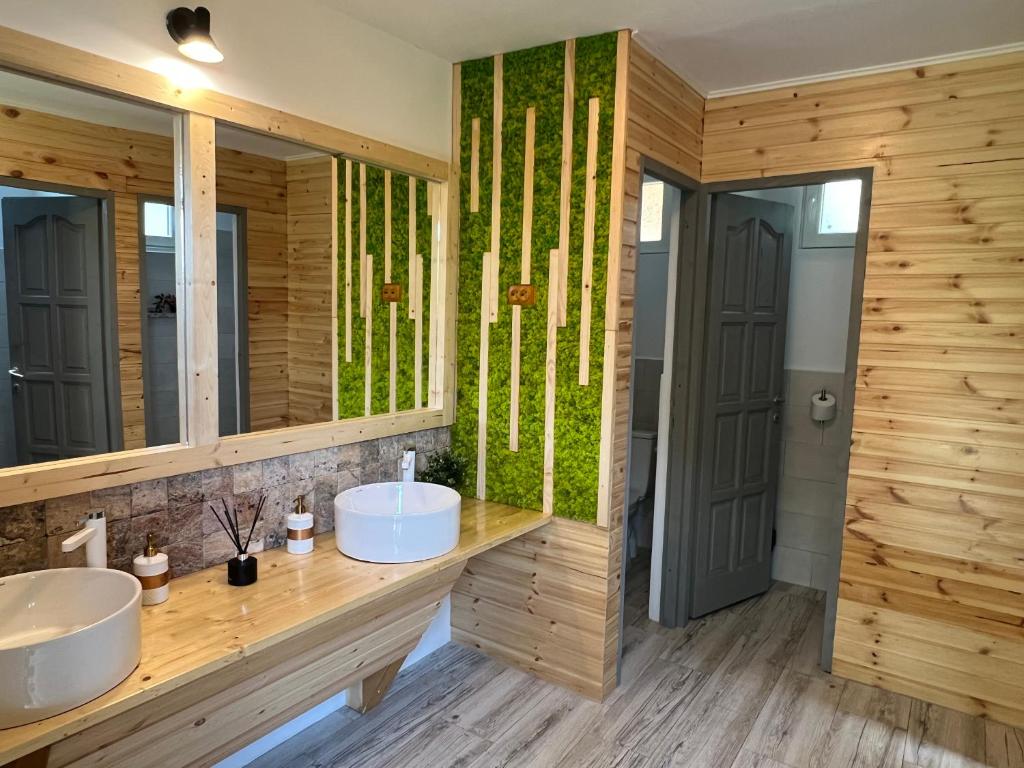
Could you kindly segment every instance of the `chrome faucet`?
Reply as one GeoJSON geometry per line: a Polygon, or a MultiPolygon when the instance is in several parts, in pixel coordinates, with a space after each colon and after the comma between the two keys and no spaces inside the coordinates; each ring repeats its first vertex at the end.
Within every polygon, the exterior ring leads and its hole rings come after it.
{"type": "Polygon", "coordinates": [[[403,454],[401,462],[402,478],[402,482],[413,482],[414,480],[416,454],[415,450],[406,450],[403,454]]]}
{"type": "Polygon", "coordinates": [[[106,519],[103,510],[94,510],[89,512],[85,519],[83,528],[62,541],[61,548],[64,553],[69,553],[84,545],[87,567],[96,568],[107,568],[107,562],[106,519]]]}

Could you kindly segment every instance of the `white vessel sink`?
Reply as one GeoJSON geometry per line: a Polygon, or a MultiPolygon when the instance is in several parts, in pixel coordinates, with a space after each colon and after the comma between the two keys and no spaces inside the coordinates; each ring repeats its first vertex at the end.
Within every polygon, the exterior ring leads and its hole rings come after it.
{"type": "Polygon", "coordinates": [[[38,571],[0,579],[0,728],[8,728],[33,722],[67,711],[103,694],[125,679],[139,663],[141,644],[141,585],[137,579],[123,572],[97,568],[68,568],[38,571]]]}
{"type": "Polygon", "coordinates": [[[461,498],[457,492],[444,486],[418,482],[387,482],[359,486],[338,494],[335,499],[335,526],[337,547],[343,554],[359,560],[381,563],[398,563],[420,561],[440,556],[454,549],[459,542],[461,498]]]}

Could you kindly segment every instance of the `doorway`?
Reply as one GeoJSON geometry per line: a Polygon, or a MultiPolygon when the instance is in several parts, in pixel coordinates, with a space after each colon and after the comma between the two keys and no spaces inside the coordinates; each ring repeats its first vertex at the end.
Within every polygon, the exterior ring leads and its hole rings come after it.
{"type": "Polygon", "coordinates": [[[822,667],[829,669],[836,603],[866,254],[871,171],[867,169],[707,185],[701,192],[696,258],[689,269],[680,270],[680,294],[688,281],[693,287],[692,300],[676,308],[667,498],[663,550],[660,622],[671,627],[764,592],[777,580],[820,591],[826,607],[822,644],[822,667]],[[835,406],[812,412],[812,397],[835,406]]]}
{"type": "MultiPolygon", "coordinates": [[[[156,445],[179,442],[176,311],[175,220],[172,202],[166,198],[140,197],[140,309],[142,318],[144,406],[147,444],[156,445]]],[[[250,415],[248,349],[247,265],[245,246],[246,212],[244,208],[218,206],[216,222],[217,267],[218,395],[220,437],[249,432],[250,415]]]]}
{"type": "Polygon", "coordinates": [[[111,269],[106,198],[70,188],[3,180],[0,190],[0,274],[4,284],[0,293],[0,316],[5,327],[0,332],[0,363],[7,372],[8,384],[0,392],[0,417],[6,422],[0,430],[0,467],[107,453],[121,448],[119,386],[114,365],[116,343],[109,290],[111,269]]]}

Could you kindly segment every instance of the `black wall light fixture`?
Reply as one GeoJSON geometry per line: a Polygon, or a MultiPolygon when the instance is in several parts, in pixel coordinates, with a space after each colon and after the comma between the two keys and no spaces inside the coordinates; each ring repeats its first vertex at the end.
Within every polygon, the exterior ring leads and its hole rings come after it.
{"type": "Polygon", "coordinates": [[[171,37],[178,45],[179,52],[191,59],[206,63],[220,63],[224,58],[211,37],[210,30],[211,23],[209,10],[204,7],[197,7],[194,11],[186,7],[178,7],[168,13],[166,19],[168,31],[171,37]]]}

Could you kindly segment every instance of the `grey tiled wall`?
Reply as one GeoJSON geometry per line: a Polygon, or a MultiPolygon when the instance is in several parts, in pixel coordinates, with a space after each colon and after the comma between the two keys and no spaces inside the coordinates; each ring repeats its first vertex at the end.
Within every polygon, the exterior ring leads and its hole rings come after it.
{"type": "Polygon", "coordinates": [[[133,556],[142,552],[148,532],[154,534],[158,547],[169,555],[172,576],[179,576],[228,560],[233,554],[228,539],[210,512],[210,502],[239,508],[243,521],[262,494],[266,496],[263,518],[257,525],[252,539],[268,548],[284,545],[286,534],[285,519],[298,495],[303,496],[308,510],[315,514],[315,529],[318,533],[333,530],[333,499],[337,493],[359,484],[399,479],[401,454],[408,447],[416,448],[418,469],[422,469],[430,453],[450,445],[449,429],[440,428],[233,466],[206,470],[0,509],[0,576],[45,568],[85,565],[83,548],[69,554],[61,553],[61,541],[81,525],[81,519],[89,510],[104,509],[107,520],[108,566],[128,570],[133,556]]]}
{"type": "Polygon", "coordinates": [[[658,427],[661,376],[663,371],[663,360],[651,358],[636,358],[633,363],[634,367],[633,376],[633,396],[632,425],[634,430],[643,430],[656,431],[658,427]]]}
{"type": "Polygon", "coordinates": [[[836,553],[832,551],[843,521],[843,512],[838,501],[838,484],[846,480],[846,452],[842,443],[840,413],[849,407],[844,401],[843,390],[844,374],[796,370],[786,370],[786,403],[783,416],[782,460],[775,524],[777,539],[773,555],[772,576],[778,580],[825,590],[830,576],[834,572],[836,553]],[[810,398],[823,387],[837,398],[837,417],[823,425],[810,419],[810,398]]]}

